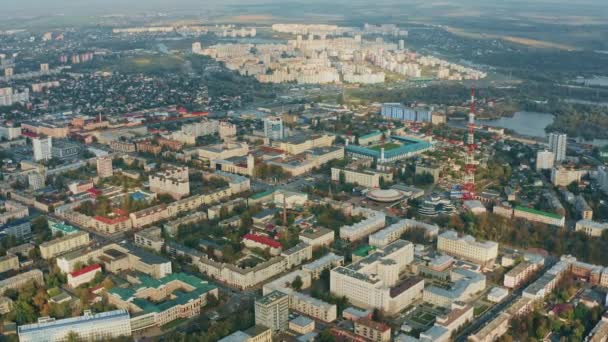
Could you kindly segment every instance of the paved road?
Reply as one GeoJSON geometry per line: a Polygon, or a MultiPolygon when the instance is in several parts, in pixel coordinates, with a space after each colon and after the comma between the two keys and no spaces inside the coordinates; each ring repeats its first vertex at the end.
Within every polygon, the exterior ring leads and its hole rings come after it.
{"type": "Polygon", "coordinates": [[[494,306],[483,314],[474,320],[472,324],[464,328],[460,333],[455,339],[456,342],[465,342],[467,339],[467,337],[479,330],[489,322],[495,318],[501,313],[510,305],[521,296],[524,288],[517,290],[511,294],[502,302],[494,306]]]}
{"type": "MultiPolygon", "coordinates": [[[[473,321],[473,323],[463,329],[455,339],[456,342],[465,342],[468,337],[479,330],[505,310],[509,306],[518,299],[520,298],[524,290],[528,286],[524,286],[513,292],[502,302],[494,306],[473,321]]],[[[545,266],[541,272],[537,273],[535,280],[539,278],[543,274],[555,263],[553,260],[547,260],[545,266]]]]}

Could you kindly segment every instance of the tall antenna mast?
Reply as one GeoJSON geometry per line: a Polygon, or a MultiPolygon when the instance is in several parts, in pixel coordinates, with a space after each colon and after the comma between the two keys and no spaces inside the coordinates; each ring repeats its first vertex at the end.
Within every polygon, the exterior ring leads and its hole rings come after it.
{"type": "Polygon", "coordinates": [[[476,110],[475,103],[475,88],[471,87],[471,92],[470,109],[468,117],[468,131],[466,147],[467,151],[465,163],[465,172],[463,186],[463,199],[468,200],[475,198],[475,173],[476,169],[475,156],[476,147],[474,139],[475,123],[475,114],[476,110]]]}

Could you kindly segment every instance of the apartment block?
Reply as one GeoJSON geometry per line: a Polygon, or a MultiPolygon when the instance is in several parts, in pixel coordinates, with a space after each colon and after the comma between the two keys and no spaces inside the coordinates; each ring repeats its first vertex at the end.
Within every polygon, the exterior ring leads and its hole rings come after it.
{"type": "Polygon", "coordinates": [[[379,342],[387,342],[391,341],[391,329],[388,325],[363,318],[355,321],[354,324],[354,328],[355,334],[361,336],[370,341],[379,342]]]}
{"type": "Polygon", "coordinates": [[[88,245],[90,241],[88,232],[83,232],[81,231],[74,234],[66,235],[65,236],[42,243],[39,247],[40,249],[41,257],[46,260],[50,259],[62,254],[81,247],[88,245]]]}
{"type": "Polygon", "coordinates": [[[352,215],[361,215],[365,217],[363,220],[352,225],[347,225],[340,228],[340,238],[350,241],[356,241],[364,238],[377,231],[385,226],[385,213],[361,207],[358,207],[353,210],[352,215]]]}
{"type": "Polygon", "coordinates": [[[151,191],[158,194],[167,194],[171,196],[176,200],[188,196],[190,193],[188,169],[187,167],[174,167],[169,169],[168,169],[149,176],[150,190],[151,191]]]}
{"type": "Polygon", "coordinates": [[[346,183],[354,184],[370,188],[379,188],[381,181],[389,183],[393,180],[392,174],[370,170],[358,170],[339,168],[331,168],[331,179],[336,182],[343,181],[346,183]]]}
{"type": "Polygon", "coordinates": [[[279,291],[275,291],[255,301],[255,321],[256,325],[260,325],[269,328],[273,331],[285,331],[288,329],[289,311],[289,296],[279,291]]]}
{"type": "Polygon", "coordinates": [[[492,265],[495,261],[498,254],[498,243],[490,241],[482,242],[475,241],[475,238],[469,235],[460,236],[457,232],[449,230],[443,233],[438,236],[437,245],[437,250],[444,253],[472,262],[485,266],[492,265]]]}
{"type": "Polygon", "coordinates": [[[16,255],[8,254],[7,255],[0,257],[0,273],[2,273],[13,270],[19,270],[20,266],[19,262],[19,258],[16,255]]]}
{"type": "Polygon", "coordinates": [[[608,228],[608,224],[596,222],[591,220],[587,220],[583,219],[576,222],[575,229],[578,232],[582,232],[586,234],[591,237],[601,237],[604,231],[608,228]]]}
{"type": "Polygon", "coordinates": [[[424,279],[417,277],[410,277],[403,281],[400,280],[400,275],[413,260],[413,244],[403,240],[399,240],[370,254],[349,265],[337,267],[330,271],[330,290],[332,294],[339,296],[346,296],[352,304],[362,308],[379,309],[390,314],[401,311],[415,300],[421,298],[424,287],[424,279]]]}
{"type": "Polygon", "coordinates": [[[17,275],[0,281],[0,295],[4,294],[7,290],[12,289],[17,290],[23,287],[32,281],[37,284],[42,285],[44,284],[43,272],[38,269],[34,269],[29,271],[21,273],[17,275]]]}

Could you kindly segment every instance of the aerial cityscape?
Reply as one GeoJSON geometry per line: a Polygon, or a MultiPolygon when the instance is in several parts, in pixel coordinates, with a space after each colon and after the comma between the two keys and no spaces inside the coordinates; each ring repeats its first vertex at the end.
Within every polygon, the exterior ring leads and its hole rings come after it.
{"type": "Polygon", "coordinates": [[[0,17],[0,341],[52,342],[59,341],[383,342],[608,341],[608,3],[602,1],[392,0],[283,1],[273,0],[133,0],[25,0],[1,5],[0,17]]]}

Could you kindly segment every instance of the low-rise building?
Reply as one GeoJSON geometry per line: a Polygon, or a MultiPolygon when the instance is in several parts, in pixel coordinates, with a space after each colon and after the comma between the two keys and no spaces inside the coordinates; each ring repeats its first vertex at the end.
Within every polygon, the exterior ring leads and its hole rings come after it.
{"type": "Polygon", "coordinates": [[[382,183],[386,182],[387,183],[392,182],[393,178],[391,173],[386,173],[373,170],[360,170],[340,168],[331,168],[331,180],[337,182],[343,182],[357,185],[370,188],[379,188],[382,183]]]}
{"type": "Polygon", "coordinates": [[[154,326],[161,326],[180,318],[184,319],[198,315],[203,307],[207,304],[208,296],[212,295],[218,298],[218,291],[217,287],[192,275],[181,273],[174,273],[155,279],[146,275],[139,275],[130,288],[116,287],[106,292],[109,303],[137,315],[131,320],[133,331],[144,329],[154,326]]]}
{"type": "Polygon", "coordinates": [[[312,280],[311,274],[300,270],[296,270],[268,283],[263,286],[263,294],[266,295],[276,291],[289,295],[289,308],[308,316],[326,322],[334,322],[337,318],[337,305],[331,304],[297,291],[290,286],[298,278],[302,281],[302,289],[310,287],[312,280]]]}
{"type": "Polygon", "coordinates": [[[141,247],[148,248],[153,250],[157,252],[161,251],[164,244],[164,240],[162,237],[162,231],[160,227],[151,227],[134,233],[134,240],[135,244],[141,247]]]}
{"type": "Polygon", "coordinates": [[[29,211],[27,207],[21,204],[14,201],[5,201],[2,205],[3,209],[4,209],[0,215],[0,224],[5,225],[8,221],[12,220],[19,219],[29,216],[29,211]]]}
{"type": "Polygon", "coordinates": [[[389,342],[391,339],[391,327],[383,323],[376,322],[369,319],[359,319],[354,322],[354,330],[356,335],[362,336],[367,339],[371,341],[380,342],[389,342]]]}
{"type": "Polygon", "coordinates": [[[385,219],[386,215],[382,212],[362,207],[356,207],[351,214],[364,216],[364,220],[351,225],[346,225],[340,228],[340,238],[350,241],[356,241],[366,237],[384,227],[385,225],[385,219]]]}
{"type": "Polygon", "coordinates": [[[202,256],[192,261],[200,271],[208,276],[215,278],[231,286],[241,289],[245,289],[253,287],[260,284],[277,275],[283,272],[287,269],[285,258],[280,256],[261,263],[253,267],[247,268],[241,268],[235,265],[216,262],[208,258],[202,256]]]}
{"type": "Polygon", "coordinates": [[[186,197],[190,194],[189,179],[188,167],[175,167],[168,169],[149,176],[150,190],[151,191],[158,194],[168,194],[177,200],[186,197]]]}
{"type": "Polygon", "coordinates": [[[164,224],[163,227],[169,235],[174,236],[178,233],[179,226],[184,225],[195,223],[203,220],[207,219],[206,213],[199,211],[193,213],[176,219],[171,221],[164,224]]]}
{"type": "Polygon", "coordinates": [[[586,170],[579,170],[560,166],[552,169],[551,178],[553,185],[558,186],[567,186],[574,182],[579,183],[581,179],[587,172],[586,170]]]}
{"type": "Polygon", "coordinates": [[[170,217],[167,205],[165,204],[161,204],[151,207],[132,213],[131,212],[129,216],[133,228],[140,228],[151,225],[155,224],[160,221],[167,219],[170,217]]]}
{"type": "Polygon", "coordinates": [[[31,235],[31,224],[29,218],[22,218],[18,219],[12,220],[8,222],[0,227],[0,232],[7,235],[12,236],[18,239],[24,239],[31,235]]]}
{"type": "Polygon", "coordinates": [[[504,276],[503,285],[508,288],[513,289],[517,288],[528,281],[541,267],[541,265],[531,262],[526,261],[522,261],[512,269],[507,272],[504,276]]]}
{"type": "Polygon", "coordinates": [[[19,270],[20,266],[19,259],[16,255],[7,254],[7,255],[0,257],[0,273],[9,272],[7,271],[15,270],[19,270]]]}
{"type": "Polygon", "coordinates": [[[324,270],[330,270],[335,267],[344,265],[344,257],[330,252],[318,259],[302,266],[302,270],[309,273],[313,279],[318,279],[321,275],[324,270]]]}
{"type": "Polygon", "coordinates": [[[19,326],[18,331],[19,340],[25,342],[54,341],[69,341],[71,334],[75,334],[79,339],[91,341],[117,338],[131,336],[132,327],[129,313],[125,310],[115,310],[106,312],[94,314],[86,310],[83,316],[57,320],[47,317],[40,318],[37,323],[19,326]]]}
{"type": "Polygon", "coordinates": [[[253,234],[249,233],[251,234],[246,234],[243,238],[243,242],[246,247],[251,248],[259,248],[265,250],[269,250],[270,254],[276,256],[280,254],[282,249],[281,243],[275,240],[265,236],[253,234]]]}
{"type": "Polygon", "coordinates": [[[102,272],[101,265],[97,264],[93,264],[83,268],[79,270],[68,273],[67,280],[68,285],[75,288],[83,284],[91,282],[97,274],[102,272]]]}
{"type": "Polygon", "coordinates": [[[0,281],[0,295],[3,295],[7,290],[12,289],[17,290],[23,287],[29,283],[33,282],[39,285],[43,285],[44,283],[43,273],[38,269],[34,269],[29,271],[21,273],[17,275],[0,281]]]}
{"type": "Polygon", "coordinates": [[[426,237],[431,238],[438,235],[439,227],[436,225],[426,223],[410,219],[403,219],[369,236],[369,244],[378,247],[383,247],[397,240],[406,232],[412,229],[424,229],[426,237]]]}
{"type": "Polygon", "coordinates": [[[77,158],[81,149],[79,145],[75,143],[68,140],[60,139],[56,139],[52,141],[51,153],[52,157],[62,160],[77,158]]]}
{"type": "Polygon", "coordinates": [[[520,218],[525,220],[547,224],[561,227],[565,227],[565,217],[557,214],[553,213],[546,212],[534,209],[520,206],[515,206],[513,212],[513,218],[520,218]]]}
{"type": "Polygon", "coordinates": [[[457,302],[452,303],[451,310],[447,314],[443,315],[437,316],[435,324],[437,326],[443,327],[449,331],[451,336],[451,332],[458,331],[462,327],[474,319],[474,307],[463,302],[457,302]]]}
{"type": "Polygon", "coordinates": [[[219,340],[218,342],[272,342],[272,331],[268,328],[260,325],[256,325],[251,328],[244,331],[237,331],[219,340]]]}
{"type": "Polygon", "coordinates": [[[435,183],[439,181],[441,171],[441,167],[433,165],[428,164],[424,164],[418,163],[415,168],[415,175],[423,175],[427,174],[432,176],[433,178],[433,182],[435,183]]]}
{"type": "Polygon", "coordinates": [[[39,245],[41,257],[46,260],[50,259],[62,254],[81,247],[88,245],[90,241],[88,232],[82,232],[82,231],[74,234],[66,235],[62,237],[51,240],[43,243],[39,245]]]}
{"type": "Polygon", "coordinates": [[[299,235],[299,240],[312,246],[313,249],[325,246],[330,246],[334,242],[335,238],[335,232],[330,229],[322,227],[315,227],[302,230],[299,235]]]}
{"type": "Polygon", "coordinates": [[[121,244],[111,243],[109,244],[95,248],[81,248],[65,254],[57,258],[57,264],[61,271],[65,273],[73,272],[78,264],[85,264],[91,261],[102,264],[107,272],[119,273],[128,270],[134,270],[151,276],[158,279],[172,273],[171,261],[155,254],[152,254],[140,249],[127,244],[121,244]]]}
{"type": "Polygon", "coordinates": [[[449,307],[455,302],[466,302],[471,299],[478,293],[484,290],[486,285],[486,278],[483,274],[464,269],[454,269],[450,274],[450,283],[449,287],[441,287],[433,285],[425,287],[423,294],[423,300],[436,306],[449,307]]]}
{"type": "Polygon", "coordinates": [[[299,316],[289,322],[289,329],[301,335],[303,335],[314,331],[315,329],[315,324],[314,320],[311,319],[304,316],[299,316]]]}
{"type": "Polygon", "coordinates": [[[507,289],[500,287],[496,286],[498,287],[491,288],[493,289],[488,293],[486,298],[491,302],[496,303],[498,303],[502,301],[509,295],[509,291],[507,289]]]}
{"type": "Polygon", "coordinates": [[[600,223],[595,221],[583,219],[576,222],[575,229],[578,232],[582,232],[592,237],[601,237],[603,233],[608,227],[608,223],[600,223]]]}
{"type": "Polygon", "coordinates": [[[305,261],[312,259],[312,246],[309,245],[303,242],[300,242],[295,246],[284,251],[280,254],[285,258],[287,265],[288,270],[293,267],[298,266],[305,261]]]}
{"type": "Polygon", "coordinates": [[[292,155],[300,154],[315,148],[326,147],[332,146],[336,136],[328,135],[314,135],[310,136],[302,135],[293,136],[279,140],[273,142],[273,146],[292,155]]]}

